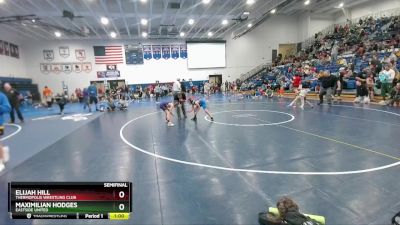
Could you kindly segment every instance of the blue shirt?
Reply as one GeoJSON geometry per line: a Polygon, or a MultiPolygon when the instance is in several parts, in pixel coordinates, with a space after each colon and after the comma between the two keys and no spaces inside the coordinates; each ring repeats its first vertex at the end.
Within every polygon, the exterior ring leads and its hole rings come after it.
{"type": "Polygon", "coordinates": [[[88,92],[90,97],[97,97],[97,89],[95,85],[90,85],[88,88],[88,92]]]}
{"type": "Polygon", "coordinates": [[[5,113],[9,113],[11,111],[11,107],[7,97],[4,93],[0,92],[0,126],[3,126],[4,122],[4,119],[3,114],[5,113]]]}

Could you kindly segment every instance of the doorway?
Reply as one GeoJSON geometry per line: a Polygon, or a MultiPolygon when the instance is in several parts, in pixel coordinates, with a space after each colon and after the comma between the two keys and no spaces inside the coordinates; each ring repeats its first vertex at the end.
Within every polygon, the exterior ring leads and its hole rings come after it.
{"type": "Polygon", "coordinates": [[[220,74],[216,75],[209,75],[209,83],[212,84],[217,84],[219,87],[222,83],[222,75],[220,74]]]}

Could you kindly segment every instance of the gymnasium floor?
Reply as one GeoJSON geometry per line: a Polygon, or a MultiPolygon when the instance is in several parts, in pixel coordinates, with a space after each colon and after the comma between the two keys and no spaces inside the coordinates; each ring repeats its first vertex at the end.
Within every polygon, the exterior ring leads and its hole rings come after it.
{"type": "MultiPolygon", "coordinates": [[[[209,109],[215,114],[215,122],[211,123],[204,118],[204,113],[200,112],[197,123],[187,120],[175,121],[175,127],[167,128],[163,113],[152,102],[134,103],[127,112],[97,113],[61,120],[59,116],[44,117],[54,112],[30,113],[21,131],[3,142],[11,148],[12,158],[6,170],[0,174],[0,225],[19,224],[257,224],[257,214],[268,206],[273,206],[280,196],[290,196],[298,202],[303,212],[326,216],[327,224],[389,224],[390,219],[400,208],[399,181],[400,163],[399,140],[400,110],[377,106],[355,107],[351,104],[316,107],[312,109],[287,108],[288,100],[280,99],[244,102],[236,100],[229,102],[221,95],[209,99],[209,109]],[[7,209],[7,185],[8,181],[131,181],[134,185],[132,220],[126,221],[67,221],[39,220],[33,221],[9,220],[7,209]],[[84,116],[88,120],[80,120],[84,116]]],[[[82,110],[76,105],[68,105],[69,116],[82,110]]],[[[8,135],[17,131],[18,127],[8,127],[8,135]]]]}

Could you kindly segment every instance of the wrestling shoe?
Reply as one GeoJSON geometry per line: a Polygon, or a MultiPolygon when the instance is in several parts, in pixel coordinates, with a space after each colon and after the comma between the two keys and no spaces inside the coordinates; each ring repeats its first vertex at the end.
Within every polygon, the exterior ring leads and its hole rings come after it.
{"type": "Polygon", "coordinates": [[[170,122],[166,125],[170,127],[174,126],[174,124],[170,122]]]}

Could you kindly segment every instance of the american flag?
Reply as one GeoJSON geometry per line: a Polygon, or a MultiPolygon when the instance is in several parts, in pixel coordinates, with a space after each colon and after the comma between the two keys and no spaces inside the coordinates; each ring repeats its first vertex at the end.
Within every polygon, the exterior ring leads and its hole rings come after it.
{"type": "Polygon", "coordinates": [[[122,64],[123,62],[123,47],[121,46],[94,46],[95,64],[122,64]]]}

